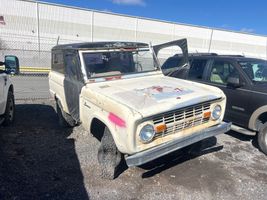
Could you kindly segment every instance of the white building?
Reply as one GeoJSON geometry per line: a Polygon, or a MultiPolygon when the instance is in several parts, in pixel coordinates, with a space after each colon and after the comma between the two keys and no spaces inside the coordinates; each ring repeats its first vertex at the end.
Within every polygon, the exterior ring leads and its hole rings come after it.
{"type": "Polygon", "coordinates": [[[175,23],[116,14],[52,4],[25,0],[0,0],[0,60],[4,55],[13,54],[17,55],[20,59],[22,66],[43,67],[50,67],[50,49],[57,44],[86,41],[107,41],[112,40],[127,41],[151,42],[155,44],[161,43],[176,39],[187,38],[188,40],[189,52],[213,52],[223,54],[242,54],[247,56],[263,58],[267,59],[267,37],[263,36],[245,33],[228,31],[196,26],[175,23]]]}

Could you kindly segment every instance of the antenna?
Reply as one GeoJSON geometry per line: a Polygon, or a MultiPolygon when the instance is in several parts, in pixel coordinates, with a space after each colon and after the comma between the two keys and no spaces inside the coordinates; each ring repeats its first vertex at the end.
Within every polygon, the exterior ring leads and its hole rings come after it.
{"type": "Polygon", "coordinates": [[[56,45],[60,44],[59,43],[60,36],[58,36],[57,40],[57,44],[56,45]]]}

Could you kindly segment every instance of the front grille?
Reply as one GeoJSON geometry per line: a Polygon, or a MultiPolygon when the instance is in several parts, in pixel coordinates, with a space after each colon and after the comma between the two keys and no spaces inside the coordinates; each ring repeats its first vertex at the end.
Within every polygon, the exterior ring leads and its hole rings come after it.
{"type": "Polygon", "coordinates": [[[158,133],[157,133],[156,137],[163,137],[167,135],[179,132],[183,130],[191,128],[208,122],[210,118],[211,117],[204,118],[204,113],[210,111],[210,108],[211,102],[204,102],[206,103],[199,104],[185,108],[172,111],[161,114],[154,117],[153,116],[153,121],[155,126],[162,124],[165,124],[167,128],[164,132],[158,133]]]}

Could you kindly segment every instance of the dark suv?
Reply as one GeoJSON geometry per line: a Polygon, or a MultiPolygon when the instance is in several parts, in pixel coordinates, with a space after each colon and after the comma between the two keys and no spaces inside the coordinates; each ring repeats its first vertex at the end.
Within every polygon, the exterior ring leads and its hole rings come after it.
{"type": "Polygon", "coordinates": [[[238,55],[219,55],[212,53],[210,54],[189,54],[190,66],[177,67],[182,60],[181,56],[177,54],[169,58],[163,63],[162,68],[164,74],[167,75],[178,78],[186,79],[207,84],[218,87],[223,90],[227,98],[227,103],[226,112],[224,120],[233,122],[232,130],[249,135],[253,135],[257,136],[259,147],[267,155],[267,61],[261,59],[249,58],[238,55]]]}

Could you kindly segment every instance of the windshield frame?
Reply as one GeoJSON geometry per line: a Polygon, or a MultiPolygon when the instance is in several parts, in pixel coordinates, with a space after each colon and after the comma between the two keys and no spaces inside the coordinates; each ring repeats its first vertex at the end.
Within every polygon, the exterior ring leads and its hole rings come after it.
{"type": "MultiPolygon", "coordinates": [[[[88,50],[80,50],[78,51],[82,69],[82,74],[83,72],[84,79],[86,82],[91,80],[100,79],[111,77],[116,77],[120,76],[133,77],[134,74],[138,75],[148,73],[155,72],[159,73],[160,71],[162,73],[160,65],[157,57],[152,47],[150,46],[146,47],[148,48],[141,47],[143,48],[119,48],[113,49],[115,48],[110,49],[106,49],[88,50]],[[118,74],[102,76],[94,77],[90,77],[86,69],[86,66],[84,58],[84,53],[93,53],[112,52],[134,52],[139,50],[137,49],[147,49],[147,52],[150,52],[153,59],[154,65],[155,65],[155,69],[153,70],[137,72],[126,73],[122,74],[118,74]],[[123,51],[121,50],[124,49],[123,51]]],[[[143,50],[139,52],[146,51],[144,50],[143,50]]]]}

